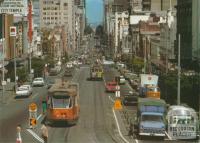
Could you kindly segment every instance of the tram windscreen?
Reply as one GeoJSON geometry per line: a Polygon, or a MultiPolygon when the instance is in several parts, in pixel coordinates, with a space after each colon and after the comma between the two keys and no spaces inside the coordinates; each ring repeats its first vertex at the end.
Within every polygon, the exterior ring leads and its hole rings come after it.
{"type": "Polygon", "coordinates": [[[52,98],[53,104],[53,108],[70,108],[71,104],[70,101],[71,103],[70,99],[70,96],[67,95],[62,93],[63,94],[59,94],[57,93],[53,95],[52,98]]]}
{"type": "Polygon", "coordinates": [[[159,122],[163,121],[163,120],[162,116],[156,115],[143,115],[142,117],[142,121],[157,121],[155,122],[161,121],[159,122]]]}

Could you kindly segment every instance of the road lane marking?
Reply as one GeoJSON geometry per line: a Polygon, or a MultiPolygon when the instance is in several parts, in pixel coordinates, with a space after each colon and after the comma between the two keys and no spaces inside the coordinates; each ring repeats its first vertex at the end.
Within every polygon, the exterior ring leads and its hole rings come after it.
{"type": "Polygon", "coordinates": [[[114,104],[115,100],[110,96],[109,97],[109,98],[114,104]]]}
{"type": "Polygon", "coordinates": [[[27,129],[28,132],[36,139],[41,143],[44,143],[43,139],[38,136],[35,132],[30,129],[27,129]]]}
{"type": "Polygon", "coordinates": [[[114,108],[113,110],[112,108],[115,119],[117,125],[118,131],[122,139],[127,143],[129,143],[124,137],[121,132],[117,118],[115,113],[114,108]]]}
{"type": "Polygon", "coordinates": [[[42,114],[40,114],[37,118],[38,121],[42,116],[42,114]]]}
{"type": "Polygon", "coordinates": [[[37,93],[33,95],[32,98],[33,100],[37,95],[38,97],[38,93],[37,93]]]}
{"type": "Polygon", "coordinates": [[[172,139],[166,131],[165,132],[165,133],[169,139],[169,140],[173,140],[172,139]]]}

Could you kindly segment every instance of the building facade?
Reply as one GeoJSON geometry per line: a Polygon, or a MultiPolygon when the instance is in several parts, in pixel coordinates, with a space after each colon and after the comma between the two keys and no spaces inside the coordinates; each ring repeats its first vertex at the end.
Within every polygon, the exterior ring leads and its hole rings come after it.
{"type": "Polygon", "coordinates": [[[177,55],[178,47],[178,36],[180,33],[181,40],[180,38],[181,48],[180,52],[181,56],[181,62],[184,67],[188,67],[192,59],[192,36],[193,38],[192,31],[192,4],[193,0],[178,0],[177,5],[177,33],[176,40],[177,38],[176,47],[176,53],[177,55]]]}
{"type": "MultiPolygon", "coordinates": [[[[5,49],[5,54],[4,56],[6,60],[9,60],[13,58],[14,56],[14,41],[12,40],[15,40],[11,37],[10,36],[10,26],[13,26],[14,24],[14,19],[13,14],[0,14],[0,24],[1,22],[0,27],[1,25],[2,29],[4,29],[4,36],[3,36],[5,39],[5,46],[4,51],[5,49]]],[[[2,31],[3,33],[3,30],[2,31]]]]}

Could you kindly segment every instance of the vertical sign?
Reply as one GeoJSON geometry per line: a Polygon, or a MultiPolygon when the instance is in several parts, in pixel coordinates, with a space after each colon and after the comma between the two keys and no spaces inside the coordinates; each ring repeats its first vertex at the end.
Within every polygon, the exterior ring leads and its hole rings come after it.
{"type": "Polygon", "coordinates": [[[35,103],[31,103],[29,106],[29,124],[30,128],[34,128],[36,126],[37,122],[37,105],[35,103]]]}
{"type": "Polygon", "coordinates": [[[10,29],[10,36],[12,37],[16,37],[16,27],[15,26],[11,26],[10,29]]]}
{"type": "Polygon", "coordinates": [[[30,0],[28,6],[28,37],[30,44],[32,41],[32,37],[33,33],[32,26],[32,1],[30,0]]]}

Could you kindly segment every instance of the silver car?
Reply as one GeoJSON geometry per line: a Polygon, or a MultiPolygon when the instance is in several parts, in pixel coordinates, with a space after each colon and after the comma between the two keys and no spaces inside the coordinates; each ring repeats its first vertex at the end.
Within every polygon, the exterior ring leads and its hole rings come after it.
{"type": "Polygon", "coordinates": [[[32,87],[29,85],[23,85],[19,87],[18,87],[16,91],[16,96],[19,96],[17,97],[22,96],[30,96],[32,93],[32,87]]]}
{"type": "Polygon", "coordinates": [[[32,83],[33,86],[44,86],[45,84],[44,79],[41,77],[37,77],[39,78],[35,78],[32,83]]]}

